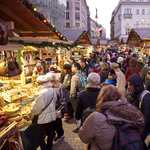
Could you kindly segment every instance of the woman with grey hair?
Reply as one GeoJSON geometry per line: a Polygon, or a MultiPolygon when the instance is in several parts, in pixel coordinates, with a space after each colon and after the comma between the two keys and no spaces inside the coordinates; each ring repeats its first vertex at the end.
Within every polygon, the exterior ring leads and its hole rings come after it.
{"type": "Polygon", "coordinates": [[[37,124],[36,137],[37,141],[39,144],[42,150],[51,150],[52,146],[53,138],[53,121],[57,120],[56,119],[56,114],[55,107],[56,99],[57,101],[56,95],[50,83],[49,82],[49,78],[48,80],[47,76],[42,75],[37,78],[37,82],[39,85],[39,90],[40,90],[36,95],[35,100],[32,107],[31,108],[31,114],[34,116],[38,115],[37,124]],[[48,137],[47,140],[47,144],[46,146],[45,139],[45,132],[48,137]]]}

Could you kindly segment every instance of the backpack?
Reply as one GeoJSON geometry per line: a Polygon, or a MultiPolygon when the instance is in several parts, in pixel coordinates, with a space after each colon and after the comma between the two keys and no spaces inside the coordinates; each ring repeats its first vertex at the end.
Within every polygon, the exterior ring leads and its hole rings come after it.
{"type": "MultiPolygon", "coordinates": [[[[123,125],[115,125],[116,129],[116,133],[113,144],[112,149],[113,150],[143,150],[143,143],[140,135],[137,130],[136,130],[132,124],[128,123],[127,123],[123,125]]],[[[106,109],[104,112],[103,109],[101,113],[107,117],[106,113],[106,109]]]]}
{"type": "Polygon", "coordinates": [[[8,41],[8,31],[6,26],[1,23],[0,24],[0,45],[7,45],[8,41]]]}
{"type": "Polygon", "coordinates": [[[85,86],[90,82],[87,81],[87,77],[85,75],[81,74],[75,74],[80,77],[81,81],[82,84],[80,89],[78,89],[79,92],[85,89],[85,86]]]}
{"type": "Polygon", "coordinates": [[[145,90],[141,93],[139,103],[139,108],[141,111],[141,108],[144,96],[148,93],[150,93],[149,91],[145,90]]]}

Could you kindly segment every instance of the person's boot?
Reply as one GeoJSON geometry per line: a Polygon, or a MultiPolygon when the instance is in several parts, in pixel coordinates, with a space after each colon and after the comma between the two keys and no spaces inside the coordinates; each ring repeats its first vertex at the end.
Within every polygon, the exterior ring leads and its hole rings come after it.
{"type": "Polygon", "coordinates": [[[78,127],[72,131],[75,133],[78,133],[80,128],[81,127],[78,127]]]}

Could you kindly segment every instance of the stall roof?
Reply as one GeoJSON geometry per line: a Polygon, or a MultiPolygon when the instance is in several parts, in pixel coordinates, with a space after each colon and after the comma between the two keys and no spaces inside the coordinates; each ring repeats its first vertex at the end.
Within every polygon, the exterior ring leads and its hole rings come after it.
{"type": "Polygon", "coordinates": [[[107,45],[107,40],[100,40],[100,45],[107,45]]]}
{"type": "Polygon", "coordinates": [[[150,35],[150,28],[133,28],[134,31],[139,35],[141,39],[146,38],[148,37],[149,39],[150,35]]]}
{"type": "Polygon", "coordinates": [[[59,37],[48,27],[33,14],[32,13],[29,9],[27,9],[25,5],[19,0],[1,0],[0,3],[0,19],[2,19],[4,21],[13,21],[14,23],[15,29],[19,30],[21,36],[30,36],[34,37],[39,36],[45,36],[50,37],[55,39],[59,39],[59,37]]]}
{"type": "Polygon", "coordinates": [[[97,43],[99,39],[91,39],[91,41],[93,45],[97,45],[97,43]]]}
{"type": "Polygon", "coordinates": [[[19,44],[11,43],[6,44],[8,45],[0,45],[0,51],[8,51],[19,50],[23,50],[23,45],[19,44]]]}
{"type": "Polygon", "coordinates": [[[83,32],[85,30],[62,30],[60,31],[67,39],[67,40],[75,42],[80,36],[83,32]]]}
{"type": "Polygon", "coordinates": [[[13,38],[9,38],[9,40],[19,41],[20,40],[27,43],[34,43],[32,42],[36,43],[49,42],[59,43],[70,44],[70,45],[74,43],[70,42],[64,41],[61,40],[53,39],[47,37],[43,38],[29,37],[11,37],[13,38]]]}

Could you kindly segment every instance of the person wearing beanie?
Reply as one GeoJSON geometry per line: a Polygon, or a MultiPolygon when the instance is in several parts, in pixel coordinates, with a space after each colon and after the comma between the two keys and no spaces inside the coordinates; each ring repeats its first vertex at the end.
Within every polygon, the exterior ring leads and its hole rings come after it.
{"type": "Polygon", "coordinates": [[[94,72],[99,73],[100,69],[100,68],[99,64],[95,64],[93,71],[94,72]]]}
{"type": "Polygon", "coordinates": [[[115,86],[116,86],[117,80],[117,75],[113,69],[112,68],[109,72],[108,77],[105,81],[105,82],[102,83],[103,86],[110,85],[111,84],[115,86]]]}
{"type": "Polygon", "coordinates": [[[63,85],[65,87],[67,91],[67,113],[63,114],[66,116],[65,119],[69,119],[73,118],[73,114],[74,112],[71,102],[69,98],[70,94],[71,80],[72,77],[71,66],[67,64],[64,64],[63,66],[63,70],[65,73],[66,74],[64,78],[63,85]]]}
{"type": "Polygon", "coordinates": [[[101,79],[101,83],[106,82],[104,81],[108,78],[109,70],[109,65],[106,63],[102,63],[101,65],[101,69],[99,73],[101,79]]]}
{"type": "Polygon", "coordinates": [[[85,109],[89,107],[91,108],[95,108],[97,100],[97,98],[101,88],[100,79],[100,78],[99,74],[93,72],[89,74],[87,80],[90,83],[86,85],[85,90],[81,91],[79,95],[79,101],[78,101],[76,110],[75,115],[76,120],[80,120],[81,118],[81,124],[83,124],[83,120],[84,121],[82,117],[82,114],[85,109]]]}
{"type": "Polygon", "coordinates": [[[125,68],[123,67],[124,65],[124,58],[120,56],[119,58],[118,56],[117,62],[119,65],[120,70],[125,74],[125,68]]]}
{"type": "Polygon", "coordinates": [[[38,60],[36,66],[34,68],[32,76],[33,75],[44,75],[43,68],[43,67],[40,60],[38,60]]]}
{"type": "Polygon", "coordinates": [[[31,113],[33,116],[38,115],[36,134],[36,138],[41,148],[41,149],[45,150],[47,149],[51,150],[53,142],[53,121],[57,120],[56,119],[56,114],[55,109],[56,99],[57,101],[56,95],[53,89],[52,88],[51,84],[49,83],[49,79],[45,76],[44,75],[37,77],[37,79],[36,80],[39,85],[39,90],[40,90],[36,95],[34,103],[33,101],[33,105],[31,108],[31,113]],[[45,132],[48,137],[47,140],[47,145],[45,142],[45,132]]]}
{"type": "Polygon", "coordinates": [[[65,88],[60,82],[56,81],[55,74],[53,73],[47,73],[46,76],[48,76],[49,80],[50,84],[51,82],[52,87],[54,90],[56,94],[57,98],[56,105],[55,110],[56,108],[56,112],[61,111],[61,118],[56,118],[56,120],[54,122],[54,141],[58,141],[62,139],[64,136],[64,132],[62,124],[62,119],[64,116],[65,111],[66,113],[67,105],[67,93],[65,88]],[[56,134],[57,132],[57,136],[55,136],[56,134]]]}
{"type": "Polygon", "coordinates": [[[120,69],[118,64],[116,63],[112,63],[110,67],[112,68],[110,69],[113,69],[117,75],[117,84],[116,82],[117,85],[116,86],[119,92],[120,92],[123,98],[125,95],[125,91],[126,81],[125,76],[121,70],[120,69]]]}
{"type": "Polygon", "coordinates": [[[146,65],[145,64],[142,58],[141,57],[137,59],[137,66],[140,72],[141,72],[142,68],[146,65]]]}

